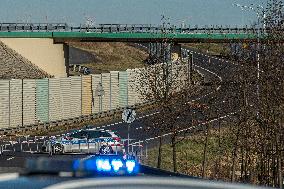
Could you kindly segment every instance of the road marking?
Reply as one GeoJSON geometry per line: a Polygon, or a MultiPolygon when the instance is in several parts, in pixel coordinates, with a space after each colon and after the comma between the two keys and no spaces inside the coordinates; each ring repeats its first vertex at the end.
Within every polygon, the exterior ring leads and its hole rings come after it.
{"type": "MultiPolygon", "coordinates": [[[[208,124],[219,120],[224,119],[237,113],[241,111],[239,110],[240,111],[233,112],[226,115],[222,116],[218,118],[213,119],[207,122],[202,123],[188,128],[183,129],[178,131],[178,133],[183,132],[194,129],[195,128],[199,126],[208,124]]],[[[129,144],[130,145],[134,145],[138,144],[142,142],[147,142],[153,140],[173,134],[172,132],[158,136],[146,139],[144,141],[140,141],[129,144]]]]}
{"type": "MultiPolygon", "coordinates": [[[[192,65],[200,69],[202,69],[216,76],[221,81],[222,81],[222,77],[211,71],[207,69],[202,67],[195,64],[192,65]]],[[[120,124],[124,123],[120,121],[120,122],[113,123],[106,125],[104,125],[100,127],[96,127],[96,129],[104,128],[120,124]]],[[[192,102],[194,102],[202,99],[203,98],[204,98],[214,93],[216,91],[211,91],[211,92],[204,95],[196,99],[192,100],[192,102]]],[[[158,111],[156,112],[142,116],[138,117],[137,120],[147,117],[152,116],[161,112],[158,111]]],[[[207,55],[202,54],[198,52],[191,51],[186,49],[182,49],[185,50],[188,52],[193,52],[191,53],[196,54],[203,55],[203,56],[217,59],[216,57],[212,57],[207,55]]],[[[220,91],[221,85],[216,88],[217,92],[219,89],[220,91]]],[[[142,127],[138,127],[140,128],[136,128],[136,130],[142,129],[142,127]]],[[[201,60],[204,62],[207,60],[201,60]]]]}
{"type": "Polygon", "coordinates": [[[6,160],[9,161],[15,158],[16,157],[11,157],[6,160]]]}
{"type": "MultiPolygon", "coordinates": [[[[195,126],[194,126],[178,131],[179,133],[182,132],[194,129],[195,128],[202,125],[208,124],[215,121],[222,119],[223,119],[232,115],[237,114],[235,113],[240,112],[240,109],[239,111],[227,114],[227,115],[222,116],[218,118],[216,118],[207,122],[202,123],[195,126]]],[[[217,74],[216,73],[195,64],[193,64],[194,66],[204,70],[216,76],[221,81],[223,81],[222,77],[217,74]]],[[[158,139],[158,138],[167,136],[172,134],[172,132],[163,135],[150,138],[144,140],[144,142],[150,141],[151,140],[158,139]]],[[[196,99],[197,100],[199,100],[215,92],[216,91],[213,91],[203,96],[196,99]]],[[[128,145],[134,145],[138,143],[140,144],[141,141],[139,139],[139,142],[135,142],[128,145]]],[[[220,90],[221,86],[220,84],[217,88],[217,90],[220,90]]],[[[205,61],[207,60],[203,60],[203,62],[205,61]]],[[[199,53],[198,53],[196,54],[201,54],[199,53]]],[[[209,55],[208,57],[210,57],[209,55]]]]}
{"type": "MultiPolygon", "coordinates": [[[[219,78],[220,81],[222,81],[222,77],[221,77],[215,73],[207,69],[202,67],[195,64],[192,65],[196,67],[197,67],[206,71],[214,75],[219,78]]],[[[217,92],[215,91],[211,91],[211,92],[204,95],[193,100],[191,101],[194,102],[200,100],[203,98],[204,98],[214,93],[215,92],[217,92]]],[[[147,117],[152,116],[161,112],[158,111],[156,112],[142,116],[138,117],[137,120],[147,117]]],[[[124,123],[120,121],[121,122],[118,122],[108,125],[101,126],[102,129],[103,128],[110,127],[112,125],[116,125],[124,123]]],[[[221,86],[221,85],[216,88],[217,91],[220,90],[221,86]]],[[[101,128],[99,127],[95,127],[98,129],[101,128]]]]}

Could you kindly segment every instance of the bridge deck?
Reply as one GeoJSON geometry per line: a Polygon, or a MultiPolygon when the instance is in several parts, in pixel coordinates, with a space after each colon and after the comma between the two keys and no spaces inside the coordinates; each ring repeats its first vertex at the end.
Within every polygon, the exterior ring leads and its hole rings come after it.
{"type": "Polygon", "coordinates": [[[264,32],[262,28],[251,28],[245,27],[241,28],[233,27],[201,27],[196,26],[192,28],[188,27],[186,28],[178,27],[173,25],[168,27],[162,27],[158,25],[138,24],[101,24],[93,26],[85,25],[81,25],[78,27],[71,27],[64,23],[0,23],[0,37],[5,38],[53,38],[55,42],[61,43],[71,41],[100,41],[133,42],[149,42],[153,41],[156,42],[161,41],[166,38],[174,42],[190,43],[191,42],[222,42],[239,41],[256,40],[258,30],[264,32]]]}
{"type": "Polygon", "coordinates": [[[256,34],[238,33],[170,33],[166,34],[158,33],[129,32],[104,33],[92,32],[79,32],[75,31],[57,32],[46,32],[38,31],[40,32],[22,31],[13,31],[9,32],[0,32],[0,38],[53,38],[55,42],[59,43],[71,41],[105,41],[128,42],[148,42],[155,41],[153,42],[161,41],[166,38],[174,42],[190,43],[193,42],[218,42],[241,41],[256,40],[257,37],[256,34]]]}

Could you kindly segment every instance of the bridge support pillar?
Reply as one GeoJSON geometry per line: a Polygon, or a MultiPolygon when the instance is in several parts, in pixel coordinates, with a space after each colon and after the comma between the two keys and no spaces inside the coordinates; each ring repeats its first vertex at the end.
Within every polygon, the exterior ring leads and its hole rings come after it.
{"type": "Polygon", "coordinates": [[[69,45],[65,43],[63,45],[64,56],[65,64],[66,74],[68,78],[69,75],[69,45]]]}
{"type": "Polygon", "coordinates": [[[181,60],[182,56],[181,45],[177,43],[172,44],[170,43],[166,45],[161,43],[149,43],[148,54],[149,52],[150,57],[156,56],[157,57],[164,57],[168,60],[174,61],[178,61],[181,60]]]}
{"type": "Polygon", "coordinates": [[[53,39],[49,38],[0,38],[0,40],[7,46],[15,51],[23,57],[50,75],[56,77],[64,77],[68,76],[69,58],[69,48],[67,44],[55,44],[53,39]]]}
{"type": "Polygon", "coordinates": [[[177,61],[181,60],[182,57],[181,52],[181,45],[176,43],[172,45],[171,50],[171,57],[172,61],[177,61]]]}

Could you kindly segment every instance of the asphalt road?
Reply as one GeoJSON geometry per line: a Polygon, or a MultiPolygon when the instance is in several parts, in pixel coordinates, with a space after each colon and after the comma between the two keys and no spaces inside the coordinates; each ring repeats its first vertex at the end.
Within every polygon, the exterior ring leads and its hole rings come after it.
{"type": "MultiPolygon", "coordinates": [[[[194,52],[194,68],[204,76],[205,82],[210,86],[204,87],[199,95],[193,98],[197,101],[207,104],[213,109],[211,110],[220,116],[226,116],[239,110],[238,92],[237,88],[231,81],[235,80],[235,75],[238,65],[216,58],[212,58],[204,54],[194,52]],[[209,85],[213,83],[217,83],[217,85],[209,85]]],[[[28,158],[34,158],[48,156],[48,154],[43,154],[31,153],[27,151],[36,151],[40,147],[33,143],[29,144],[24,142],[21,149],[27,152],[20,152],[21,148],[19,144],[12,146],[10,145],[4,148],[11,151],[5,151],[0,157],[0,172],[12,172],[20,168],[24,167],[25,161],[28,158]]],[[[145,131],[145,125],[142,121],[148,116],[142,116],[132,123],[130,127],[130,138],[133,139],[132,143],[139,141],[147,141],[148,147],[152,147],[156,145],[157,139],[145,131]]],[[[123,138],[127,138],[127,124],[122,122],[110,123],[107,125],[100,125],[95,127],[99,129],[107,129],[115,131],[123,138]]],[[[76,155],[62,155],[67,159],[85,158],[88,155],[76,155]]],[[[143,145],[145,148],[146,143],[144,142],[143,145]]],[[[211,117],[208,114],[207,117],[211,117]]]]}

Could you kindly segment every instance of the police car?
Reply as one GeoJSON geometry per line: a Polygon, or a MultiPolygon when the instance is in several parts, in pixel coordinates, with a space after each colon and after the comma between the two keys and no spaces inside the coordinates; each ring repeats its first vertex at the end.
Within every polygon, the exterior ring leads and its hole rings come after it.
{"type": "Polygon", "coordinates": [[[117,154],[122,154],[125,152],[123,143],[121,142],[121,138],[112,131],[108,131],[92,129],[84,129],[82,130],[78,130],[64,135],[60,137],[56,137],[48,139],[49,140],[44,141],[42,148],[42,152],[49,152],[54,154],[73,153],[93,153],[112,154],[110,153],[117,154]]]}

